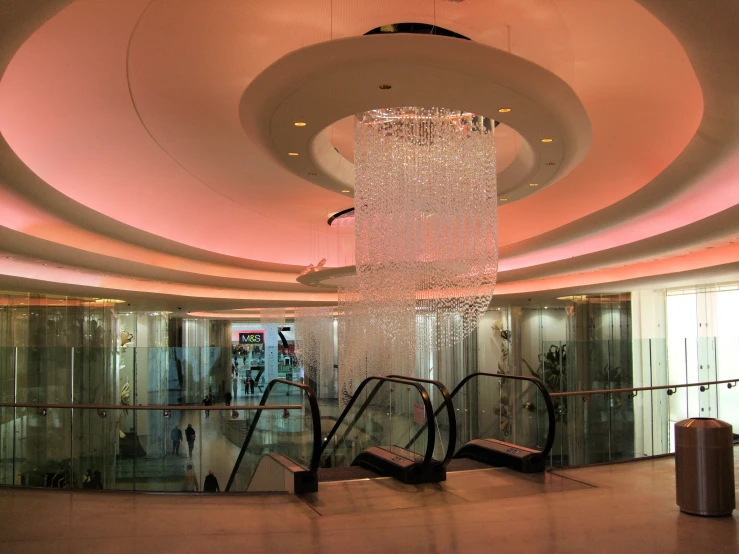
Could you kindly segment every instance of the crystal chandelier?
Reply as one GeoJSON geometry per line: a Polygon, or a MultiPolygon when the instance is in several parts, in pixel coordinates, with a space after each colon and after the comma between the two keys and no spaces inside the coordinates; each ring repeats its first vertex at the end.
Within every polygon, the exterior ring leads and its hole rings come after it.
{"type": "Polygon", "coordinates": [[[306,377],[315,384],[316,391],[322,396],[332,393],[328,389],[333,379],[334,351],[334,307],[301,307],[295,309],[295,342],[298,365],[303,368],[306,377]]]}
{"type": "Polygon", "coordinates": [[[391,343],[399,340],[407,346],[405,334],[410,331],[418,345],[433,349],[446,347],[461,341],[474,329],[490,303],[497,274],[497,189],[493,122],[481,116],[444,108],[405,107],[370,111],[358,115],[355,124],[355,172],[357,302],[364,305],[364,318],[374,334],[378,329],[390,337],[391,343]],[[426,324],[416,326],[418,319],[427,319],[426,324]]]}

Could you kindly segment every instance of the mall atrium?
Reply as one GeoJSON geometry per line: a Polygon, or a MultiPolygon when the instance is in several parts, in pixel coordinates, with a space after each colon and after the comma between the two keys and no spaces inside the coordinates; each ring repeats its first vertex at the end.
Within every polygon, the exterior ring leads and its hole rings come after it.
{"type": "Polygon", "coordinates": [[[724,0],[0,0],[0,552],[114,552],[255,550],[267,552],[739,552],[734,455],[739,430],[739,1],[724,0]],[[688,417],[713,423],[725,439],[722,463],[692,474],[707,487],[698,501],[680,489],[681,451],[688,417]]]}

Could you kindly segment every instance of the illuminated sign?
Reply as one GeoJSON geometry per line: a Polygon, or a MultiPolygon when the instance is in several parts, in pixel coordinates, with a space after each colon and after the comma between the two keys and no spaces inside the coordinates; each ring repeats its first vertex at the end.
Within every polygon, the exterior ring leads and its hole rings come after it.
{"type": "Polygon", "coordinates": [[[264,344],[264,332],[239,332],[239,344],[264,344]]]}

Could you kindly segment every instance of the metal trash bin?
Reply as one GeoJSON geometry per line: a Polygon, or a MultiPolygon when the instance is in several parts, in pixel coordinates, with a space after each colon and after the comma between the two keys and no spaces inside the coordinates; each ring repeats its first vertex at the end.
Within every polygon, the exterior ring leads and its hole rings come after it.
{"type": "Polygon", "coordinates": [[[735,505],[735,488],[733,454],[733,440],[732,425],[713,418],[692,418],[675,423],[676,457],[676,488],[677,504],[682,512],[695,515],[714,516],[731,515],[735,505]]]}

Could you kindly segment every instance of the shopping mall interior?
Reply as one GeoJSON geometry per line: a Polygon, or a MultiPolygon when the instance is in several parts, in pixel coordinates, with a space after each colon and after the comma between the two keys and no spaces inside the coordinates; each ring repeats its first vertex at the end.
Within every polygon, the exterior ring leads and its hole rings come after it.
{"type": "Polygon", "coordinates": [[[0,0],[0,552],[212,552],[230,548],[280,552],[738,552],[739,457],[739,2],[731,0],[0,0]]]}

